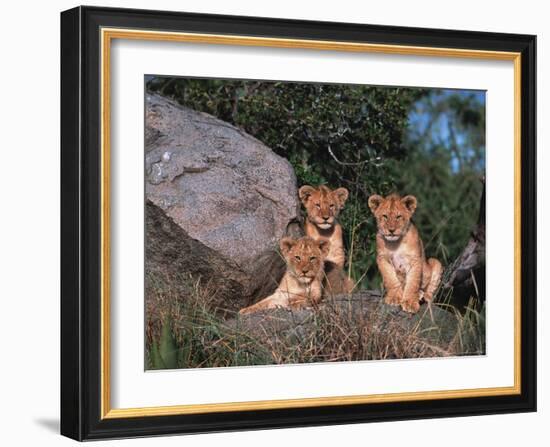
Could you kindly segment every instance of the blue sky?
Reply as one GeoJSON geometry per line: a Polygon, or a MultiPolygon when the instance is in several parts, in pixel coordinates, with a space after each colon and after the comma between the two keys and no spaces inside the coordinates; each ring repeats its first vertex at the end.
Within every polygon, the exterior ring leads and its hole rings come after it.
{"type": "MultiPolygon", "coordinates": [[[[429,133],[430,144],[434,146],[445,147],[450,151],[451,143],[450,126],[455,117],[450,109],[447,113],[444,109],[432,124],[431,130],[429,133]]],[[[414,105],[409,114],[409,130],[410,136],[421,135],[425,133],[433,117],[425,98],[422,98],[414,105]]],[[[432,104],[448,99],[450,96],[457,95],[465,99],[469,97],[473,98],[478,103],[485,108],[486,102],[486,92],[477,90],[467,90],[443,89],[431,97],[432,104]]],[[[473,148],[469,147],[465,133],[460,131],[456,126],[453,126],[456,142],[463,154],[468,157],[474,154],[473,148]]],[[[455,173],[459,168],[459,161],[455,156],[451,154],[451,168],[455,173]]],[[[485,164],[484,158],[482,164],[479,168],[484,170],[485,164]]]]}

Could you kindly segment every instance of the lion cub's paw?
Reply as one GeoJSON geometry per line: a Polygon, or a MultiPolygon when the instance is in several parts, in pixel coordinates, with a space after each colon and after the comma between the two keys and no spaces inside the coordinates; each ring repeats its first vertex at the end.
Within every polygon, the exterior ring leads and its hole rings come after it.
{"type": "Polygon", "coordinates": [[[238,313],[241,315],[248,315],[253,314],[265,308],[266,307],[261,307],[256,304],[257,305],[252,305],[245,308],[240,309],[238,313]]]}
{"type": "Polygon", "coordinates": [[[417,313],[420,308],[420,306],[419,299],[415,298],[415,299],[404,301],[401,303],[403,311],[410,313],[417,313]]]}
{"type": "Polygon", "coordinates": [[[395,289],[390,289],[386,292],[385,299],[385,303],[389,305],[395,306],[399,306],[401,304],[403,292],[400,288],[393,288],[395,289]]]}

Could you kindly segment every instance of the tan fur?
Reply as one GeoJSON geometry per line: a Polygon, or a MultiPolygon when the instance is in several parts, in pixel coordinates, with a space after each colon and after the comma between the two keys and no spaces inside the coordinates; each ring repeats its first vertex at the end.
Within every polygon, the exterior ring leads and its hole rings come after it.
{"type": "Polygon", "coordinates": [[[341,225],[336,220],[347,199],[349,194],[347,189],[342,187],[333,190],[323,185],[316,188],[306,185],[299,188],[299,196],[307,212],[307,218],[305,224],[305,231],[306,235],[316,240],[324,239],[330,241],[330,250],[325,262],[325,295],[330,294],[350,293],[354,286],[353,281],[347,277],[344,271],[346,257],[343,241],[343,233],[341,225]]]}
{"type": "Polygon", "coordinates": [[[330,251],[326,260],[343,269],[345,262],[345,252],[344,248],[342,228],[336,219],[339,213],[344,206],[349,194],[347,188],[339,188],[334,191],[323,185],[317,188],[308,185],[304,185],[299,190],[299,196],[307,212],[307,217],[305,225],[305,231],[306,235],[316,240],[325,239],[330,241],[330,251]]]}
{"type": "Polygon", "coordinates": [[[331,296],[340,294],[349,293],[354,289],[354,282],[348,277],[343,269],[329,262],[325,262],[325,277],[323,283],[323,296],[331,296]]]}
{"type": "Polygon", "coordinates": [[[285,259],[287,266],[287,270],[275,292],[266,298],[253,305],[240,310],[239,314],[250,314],[264,309],[283,308],[289,308],[293,309],[316,305],[322,300],[322,283],[324,275],[324,261],[329,252],[330,243],[324,239],[317,241],[308,237],[304,237],[297,240],[287,237],[280,240],[280,250],[285,259]]]}
{"type": "Polygon", "coordinates": [[[411,220],[418,202],[414,196],[409,195],[402,198],[395,193],[385,198],[378,195],[369,196],[368,204],[377,221],[378,230],[376,238],[377,252],[377,265],[382,276],[386,293],[385,302],[392,305],[400,305],[404,311],[414,313],[419,310],[421,300],[431,301],[440,281],[442,272],[442,265],[437,259],[433,258],[426,260],[422,241],[416,228],[411,220]]]}

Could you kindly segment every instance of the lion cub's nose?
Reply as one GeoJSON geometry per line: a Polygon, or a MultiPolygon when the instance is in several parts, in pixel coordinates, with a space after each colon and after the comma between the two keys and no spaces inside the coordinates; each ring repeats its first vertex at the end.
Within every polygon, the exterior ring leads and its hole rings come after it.
{"type": "Polygon", "coordinates": [[[323,216],[323,218],[326,222],[329,218],[329,216],[323,216]]]}
{"type": "Polygon", "coordinates": [[[302,267],[302,273],[308,273],[309,269],[308,267],[304,267],[303,269],[302,267]]]}

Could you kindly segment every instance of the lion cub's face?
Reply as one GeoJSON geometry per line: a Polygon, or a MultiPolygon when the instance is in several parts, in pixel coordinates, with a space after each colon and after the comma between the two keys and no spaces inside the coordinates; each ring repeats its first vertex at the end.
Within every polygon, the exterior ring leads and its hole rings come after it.
{"type": "Polygon", "coordinates": [[[280,248],[282,253],[285,258],[288,268],[301,283],[306,284],[310,284],[321,272],[323,268],[325,258],[328,254],[330,242],[326,240],[315,240],[306,236],[296,240],[286,237],[280,241],[280,248]]]}
{"type": "Polygon", "coordinates": [[[369,207],[373,213],[377,221],[378,231],[387,241],[394,242],[399,240],[407,232],[411,218],[415,211],[417,204],[416,198],[412,195],[408,195],[402,198],[395,193],[384,198],[378,195],[369,196],[368,203],[369,207]]]}
{"type": "Polygon", "coordinates": [[[333,191],[324,185],[317,188],[308,185],[304,185],[299,190],[299,197],[307,211],[308,219],[318,227],[325,230],[332,228],[340,211],[344,206],[349,194],[347,188],[339,188],[333,191]]]}

